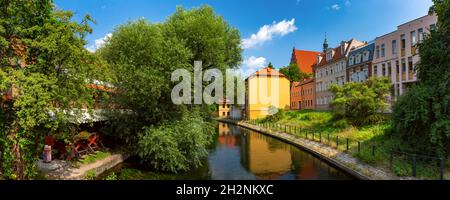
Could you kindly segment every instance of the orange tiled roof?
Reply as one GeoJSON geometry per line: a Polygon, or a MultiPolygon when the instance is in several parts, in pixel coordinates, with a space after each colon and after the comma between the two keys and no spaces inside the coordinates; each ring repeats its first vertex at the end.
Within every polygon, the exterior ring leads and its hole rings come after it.
{"type": "Polygon", "coordinates": [[[292,87],[296,87],[300,86],[300,82],[293,82],[292,87]]]}
{"type": "Polygon", "coordinates": [[[101,91],[108,92],[112,93],[115,92],[115,89],[109,88],[105,86],[101,85],[94,84],[90,84],[86,87],[93,89],[94,89],[101,91]]]}
{"type": "Polygon", "coordinates": [[[313,73],[313,65],[316,64],[317,56],[318,55],[322,53],[313,51],[298,50],[294,49],[292,62],[295,62],[299,68],[300,71],[306,73],[310,74],[313,73]]]}
{"type": "Polygon", "coordinates": [[[274,69],[268,68],[270,67],[266,67],[262,69],[249,76],[247,79],[255,76],[272,76],[285,77],[285,75],[281,73],[274,69]]]}

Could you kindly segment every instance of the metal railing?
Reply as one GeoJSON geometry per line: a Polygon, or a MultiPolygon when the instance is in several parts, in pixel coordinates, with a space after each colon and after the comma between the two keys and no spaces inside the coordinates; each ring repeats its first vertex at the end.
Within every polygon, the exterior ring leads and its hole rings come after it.
{"type": "Polygon", "coordinates": [[[396,164],[404,166],[406,162],[410,171],[410,176],[417,177],[417,172],[419,167],[423,168],[430,167],[437,172],[440,180],[444,180],[445,164],[445,159],[441,157],[422,155],[414,153],[403,152],[398,150],[392,150],[381,152],[376,145],[364,145],[363,142],[344,137],[334,136],[319,129],[303,128],[295,126],[266,122],[260,124],[258,120],[248,120],[244,122],[270,130],[282,132],[293,135],[311,141],[317,142],[347,153],[355,153],[359,155],[362,153],[367,153],[374,158],[381,155],[383,153],[389,155],[389,166],[391,171],[395,171],[396,164]]]}

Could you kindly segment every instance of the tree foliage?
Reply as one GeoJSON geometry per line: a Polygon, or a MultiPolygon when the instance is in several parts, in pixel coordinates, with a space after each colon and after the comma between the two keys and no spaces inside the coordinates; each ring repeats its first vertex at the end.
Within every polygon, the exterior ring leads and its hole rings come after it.
{"type": "Polygon", "coordinates": [[[195,167],[201,165],[201,159],[205,157],[207,154],[205,147],[211,143],[212,135],[211,124],[203,119],[197,111],[183,114],[182,119],[166,123],[156,126],[144,127],[142,131],[139,133],[138,154],[142,159],[158,170],[173,172],[183,171],[187,171],[193,166],[195,167]]]}
{"type": "Polygon", "coordinates": [[[374,78],[364,82],[351,82],[347,83],[342,86],[336,85],[331,85],[331,90],[334,94],[334,98],[331,103],[334,114],[337,118],[345,118],[354,125],[358,126],[367,124],[381,122],[381,112],[385,111],[387,105],[387,99],[389,95],[391,84],[387,78],[374,78]]]}
{"type": "Polygon", "coordinates": [[[420,80],[418,84],[408,89],[404,95],[394,104],[393,125],[397,133],[410,143],[418,144],[414,147],[418,150],[423,150],[429,153],[435,153],[440,155],[444,155],[450,153],[450,50],[450,0],[433,0],[434,4],[430,10],[430,14],[437,14],[438,18],[437,30],[431,32],[419,46],[419,54],[421,58],[420,62],[416,66],[418,79],[420,80]]]}
{"type": "Polygon", "coordinates": [[[287,77],[290,81],[292,85],[293,82],[300,82],[305,79],[313,77],[312,76],[312,74],[304,73],[306,72],[301,72],[298,67],[297,64],[293,63],[288,66],[284,67],[280,69],[280,73],[281,73],[287,76],[287,77]]]}
{"type": "Polygon", "coordinates": [[[93,103],[92,91],[86,87],[86,81],[90,78],[94,79],[101,71],[101,63],[95,57],[84,49],[85,43],[84,36],[92,31],[89,25],[90,17],[86,16],[81,23],[73,22],[71,12],[55,9],[52,0],[9,0],[0,2],[0,93],[4,96],[0,103],[2,107],[0,136],[1,170],[5,178],[16,179],[23,179],[31,177],[35,174],[34,161],[42,150],[39,141],[47,134],[55,134],[70,125],[65,116],[61,111],[75,107],[89,106],[93,103]]]}
{"type": "Polygon", "coordinates": [[[119,88],[115,101],[134,112],[130,115],[114,115],[116,119],[111,121],[111,134],[127,142],[142,159],[157,169],[174,172],[187,169],[192,165],[198,164],[205,151],[206,145],[204,138],[212,132],[201,131],[200,128],[206,124],[197,117],[210,117],[211,106],[205,105],[173,105],[171,98],[171,92],[176,83],[171,81],[171,73],[177,69],[185,69],[193,75],[193,67],[194,61],[203,61],[203,69],[216,68],[223,72],[227,69],[237,67],[241,60],[241,52],[239,32],[227,23],[208,6],[201,7],[188,10],[178,7],[175,13],[164,22],[157,24],[153,24],[145,20],[132,21],[117,28],[99,53],[109,64],[115,77],[114,85],[119,88]],[[188,118],[192,119],[191,124],[187,123],[188,118]]]}
{"type": "Polygon", "coordinates": [[[215,68],[224,71],[229,68],[238,68],[242,60],[241,53],[242,53],[240,33],[237,29],[231,26],[224,20],[222,16],[217,15],[211,7],[207,6],[201,6],[201,7],[188,10],[184,9],[181,7],[177,7],[176,12],[163,24],[164,34],[166,38],[171,38],[181,42],[189,50],[192,55],[189,62],[191,65],[195,61],[203,61],[204,69],[215,68]]]}

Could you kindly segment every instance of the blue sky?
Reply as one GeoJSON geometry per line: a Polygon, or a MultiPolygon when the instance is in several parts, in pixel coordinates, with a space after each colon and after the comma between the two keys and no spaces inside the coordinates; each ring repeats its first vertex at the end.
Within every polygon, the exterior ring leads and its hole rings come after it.
{"type": "Polygon", "coordinates": [[[92,26],[95,32],[87,37],[89,43],[88,48],[93,49],[102,44],[102,38],[113,31],[115,27],[128,21],[143,17],[152,22],[162,22],[175,11],[177,4],[187,8],[197,7],[203,4],[211,5],[219,15],[223,16],[230,24],[240,30],[245,49],[243,55],[244,61],[242,65],[243,69],[256,70],[271,61],[277,69],[278,68],[289,64],[293,46],[298,49],[320,51],[326,31],[331,48],[338,45],[340,41],[355,38],[362,41],[370,41],[379,36],[395,30],[396,26],[419,17],[426,15],[431,4],[431,0],[277,0],[193,0],[187,1],[171,0],[55,0],[56,5],[60,8],[75,11],[75,20],[80,20],[85,14],[89,14],[98,22],[92,26]]]}

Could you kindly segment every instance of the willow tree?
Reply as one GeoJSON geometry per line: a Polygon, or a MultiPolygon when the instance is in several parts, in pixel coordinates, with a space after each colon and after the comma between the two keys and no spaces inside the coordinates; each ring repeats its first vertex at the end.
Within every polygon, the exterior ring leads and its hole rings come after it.
{"type": "Polygon", "coordinates": [[[0,132],[1,172],[6,179],[24,179],[32,177],[36,172],[34,163],[42,151],[41,140],[47,134],[66,133],[63,129],[70,125],[63,111],[69,109],[92,105],[92,91],[86,87],[86,80],[95,79],[100,70],[96,70],[94,66],[101,66],[97,59],[84,48],[86,44],[84,37],[92,31],[88,24],[90,20],[89,15],[80,23],[73,22],[71,12],[56,9],[52,0],[5,0],[0,2],[0,91],[3,97],[1,101],[0,124],[0,132]]]}

